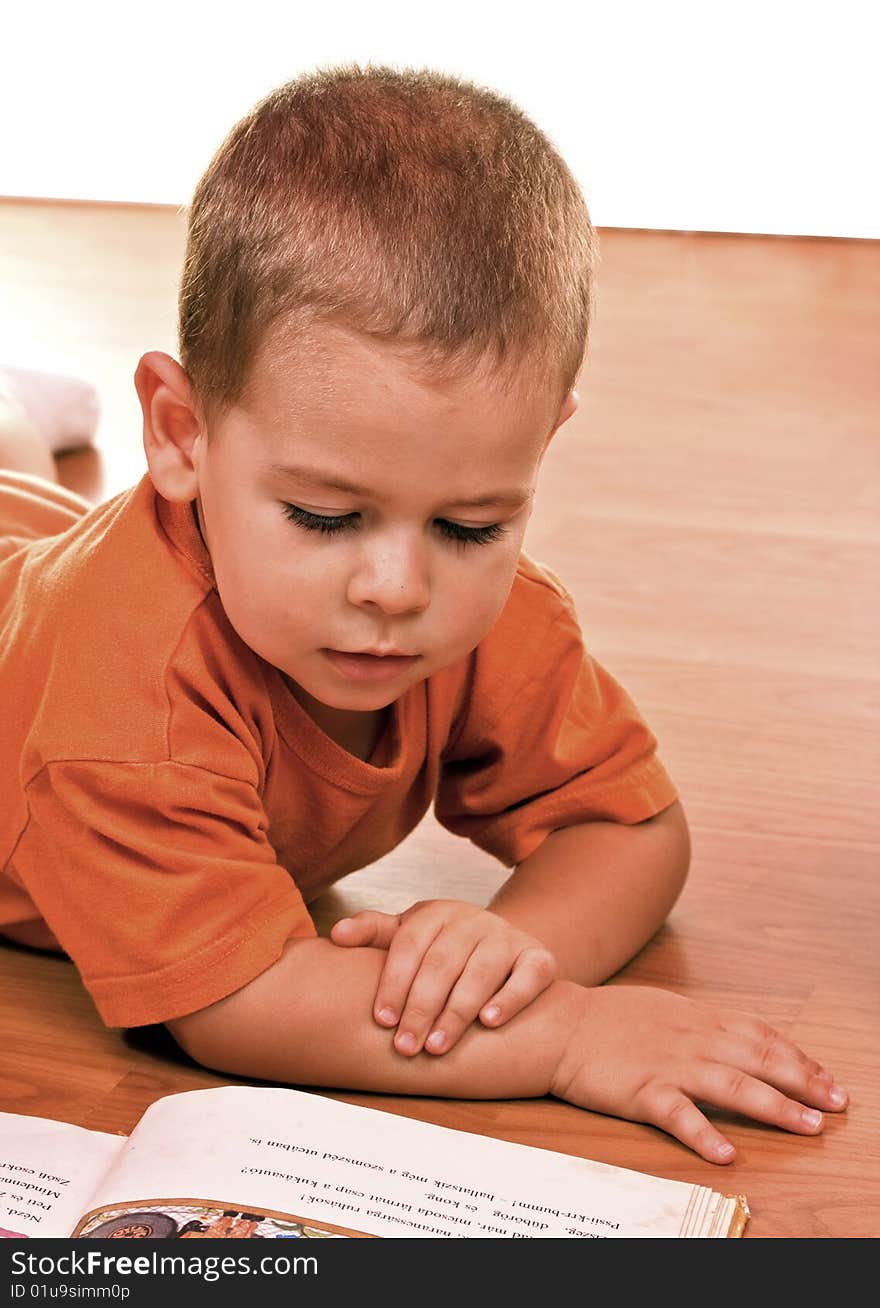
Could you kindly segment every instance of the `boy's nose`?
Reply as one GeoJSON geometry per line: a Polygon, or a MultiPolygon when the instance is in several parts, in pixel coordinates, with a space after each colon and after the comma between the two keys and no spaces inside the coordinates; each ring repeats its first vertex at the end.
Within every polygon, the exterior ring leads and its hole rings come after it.
{"type": "Polygon", "coordinates": [[[358,605],[373,604],[390,614],[399,614],[422,611],[429,605],[430,592],[427,565],[420,548],[401,545],[370,552],[360,560],[360,565],[349,580],[348,597],[350,602],[358,605]]]}

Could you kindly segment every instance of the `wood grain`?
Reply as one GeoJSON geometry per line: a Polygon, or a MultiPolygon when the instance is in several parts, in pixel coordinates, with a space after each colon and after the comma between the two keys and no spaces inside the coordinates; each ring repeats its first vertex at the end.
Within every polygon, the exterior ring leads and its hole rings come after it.
{"type": "MultiPolygon", "coordinates": [[[[655,1129],[587,1113],[553,1101],[469,1102],[348,1094],[337,1097],[440,1123],[747,1194],[752,1213],[747,1237],[876,1237],[880,1232],[880,1054],[878,940],[880,897],[878,603],[880,352],[880,242],[603,230],[596,329],[575,418],[559,432],[547,458],[526,548],[560,574],[575,596],[590,647],[635,696],[655,730],[690,817],[694,846],[693,874],[668,923],[614,983],[646,982],[760,1013],[833,1068],[852,1095],[851,1109],[816,1138],[796,1138],[740,1119],[726,1124],[740,1154],[731,1169],[713,1168],[655,1129]]],[[[61,459],[63,481],[96,501],[130,485],[145,469],[132,374],[142,351],[175,348],[175,292],[183,244],[183,217],[171,209],[8,202],[0,203],[0,360],[91,375],[105,403],[97,450],[61,459]]],[[[57,1117],[99,1129],[128,1132],[149,1103],[168,1092],[229,1082],[189,1063],[160,1028],[126,1033],[104,1029],[71,964],[21,948],[0,947],[0,1109],[57,1117]]],[[[429,816],[405,844],[322,899],[315,912],[320,925],[366,905],[398,909],[429,892],[484,901],[505,875],[499,864],[447,833],[429,816]]]]}

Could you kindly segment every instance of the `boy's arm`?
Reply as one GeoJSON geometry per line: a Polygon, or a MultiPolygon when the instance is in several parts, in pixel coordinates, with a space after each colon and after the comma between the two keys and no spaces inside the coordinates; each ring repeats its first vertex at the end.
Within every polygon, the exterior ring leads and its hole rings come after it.
{"type": "Polygon", "coordinates": [[[574,1019],[578,987],[559,983],[532,1003],[517,1023],[492,1033],[473,1026],[444,1058],[402,1056],[393,1047],[392,1034],[372,1021],[372,1000],[387,955],[382,950],[367,948],[341,950],[325,939],[289,940],[279,961],[227,998],[197,1012],[166,1023],[174,1038],[196,1061],[220,1071],[297,1084],[332,1086],[379,1092],[474,1098],[541,1096],[548,1093],[574,1019]]]}
{"type": "Polygon", "coordinates": [[[390,1035],[371,1020],[371,1001],[384,960],[382,951],[365,948],[341,951],[324,939],[289,941],[279,961],[232,995],[195,1013],[166,1023],[177,1041],[196,1061],[222,1072],[284,1083],[456,1098],[536,1097],[550,1093],[586,1108],[651,1123],[671,1133],[712,1162],[729,1162],[735,1152],[697,1105],[698,1100],[806,1135],[822,1130],[822,1113],[804,1114],[804,1105],[839,1112],[846,1098],[835,1099],[831,1075],[779,1033],[745,1014],[720,1012],[666,991],[624,986],[588,988],[556,980],[509,1024],[490,1031],[474,1023],[442,1059],[424,1053],[410,1059],[395,1052],[390,1035]]]}
{"type": "Polygon", "coordinates": [[[627,963],[661,926],[684,886],[690,860],[690,835],[681,802],[677,802],[650,819],[631,826],[601,820],[553,830],[533,853],[521,862],[488,905],[492,912],[539,939],[555,955],[559,976],[589,986],[600,984],[627,963]]]}

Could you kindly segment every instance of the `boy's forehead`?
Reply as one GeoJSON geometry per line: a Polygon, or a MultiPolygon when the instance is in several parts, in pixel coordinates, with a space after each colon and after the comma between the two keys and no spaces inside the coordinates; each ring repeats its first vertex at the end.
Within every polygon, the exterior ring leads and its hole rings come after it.
{"type": "Polygon", "coordinates": [[[538,410],[545,406],[551,418],[560,399],[540,367],[517,361],[500,367],[488,351],[472,357],[444,355],[421,342],[375,339],[342,324],[326,322],[279,326],[268,333],[252,364],[245,393],[245,406],[292,411],[328,404],[357,408],[361,402],[410,398],[428,407],[455,408],[489,395],[505,399],[514,406],[538,410]]]}

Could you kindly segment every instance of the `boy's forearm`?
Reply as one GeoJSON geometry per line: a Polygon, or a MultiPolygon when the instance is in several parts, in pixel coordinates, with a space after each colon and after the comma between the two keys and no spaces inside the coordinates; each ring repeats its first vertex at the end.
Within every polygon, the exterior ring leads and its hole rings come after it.
{"type": "Polygon", "coordinates": [[[511,1098],[547,1095],[579,1009],[578,986],[558,981],[509,1023],[494,1031],[474,1024],[451,1051],[440,1057],[422,1053],[410,1058],[397,1053],[392,1045],[393,1032],[379,1027],[372,1017],[373,1000],[386,953],[375,948],[339,949],[324,938],[289,942],[281,959],[247,986],[200,1012],[166,1024],[183,1048],[197,1061],[217,1071],[287,1083],[389,1093],[461,1098],[511,1098]]]}
{"type": "Polygon", "coordinates": [[[686,820],[679,802],[646,822],[628,826],[605,821],[554,830],[530,856],[521,862],[490,903],[489,909],[541,940],[556,956],[561,976],[585,986],[599,985],[632,958],[661,926],[683,887],[690,861],[690,842],[686,820]]]}

